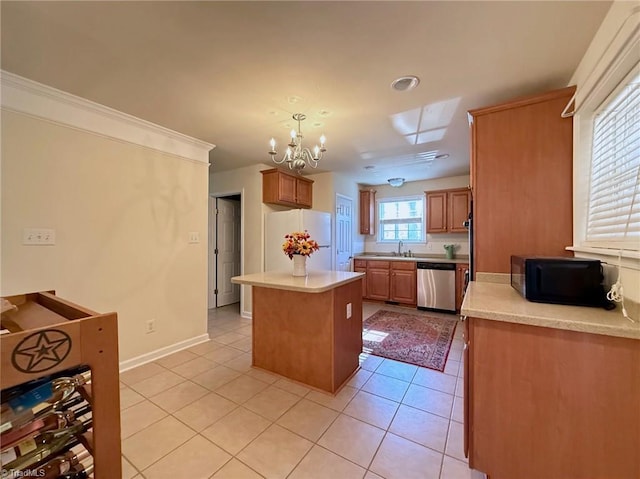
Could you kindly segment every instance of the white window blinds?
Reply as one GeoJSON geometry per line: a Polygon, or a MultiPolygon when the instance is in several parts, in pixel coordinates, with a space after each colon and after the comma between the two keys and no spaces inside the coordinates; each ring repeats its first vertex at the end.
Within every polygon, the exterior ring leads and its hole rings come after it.
{"type": "Polygon", "coordinates": [[[595,114],[594,121],[590,183],[589,204],[586,238],[587,242],[598,246],[640,250],[640,76],[635,68],[633,75],[622,83],[623,87],[612,95],[595,114]]]}

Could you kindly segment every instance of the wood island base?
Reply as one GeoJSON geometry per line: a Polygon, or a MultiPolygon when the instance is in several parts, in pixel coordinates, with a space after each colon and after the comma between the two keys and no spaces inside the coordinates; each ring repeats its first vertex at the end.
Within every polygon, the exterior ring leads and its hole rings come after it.
{"type": "Polygon", "coordinates": [[[253,366],[261,368],[324,391],[335,393],[359,367],[359,356],[362,351],[362,279],[353,281],[322,292],[303,292],[252,285],[253,319],[253,366]],[[349,303],[351,316],[346,318],[349,303]]]}

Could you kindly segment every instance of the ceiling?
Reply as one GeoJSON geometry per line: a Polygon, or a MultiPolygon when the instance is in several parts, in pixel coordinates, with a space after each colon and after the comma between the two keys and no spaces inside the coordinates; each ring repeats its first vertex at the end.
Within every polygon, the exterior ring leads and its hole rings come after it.
{"type": "Polygon", "coordinates": [[[230,1],[222,2],[159,1],[143,2],[15,2],[1,1],[1,68],[216,145],[210,156],[212,173],[259,163],[274,165],[267,153],[272,136],[280,146],[288,142],[292,113],[301,112],[308,116],[301,126],[305,145],[312,147],[323,132],[327,138],[325,155],[317,170],[305,169],[304,174],[331,171],[347,174],[362,184],[381,184],[393,176],[411,181],[467,174],[469,170],[469,139],[467,111],[526,95],[566,86],[610,6],[611,1],[469,2],[448,1],[384,2],[341,1],[257,2],[230,1]],[[418,75],[421,83],[412,91],[394,91],[389,84],[403,75],[418,75]],[[436,155],[449,154],[448,158],[432,159],[436,155]]]}

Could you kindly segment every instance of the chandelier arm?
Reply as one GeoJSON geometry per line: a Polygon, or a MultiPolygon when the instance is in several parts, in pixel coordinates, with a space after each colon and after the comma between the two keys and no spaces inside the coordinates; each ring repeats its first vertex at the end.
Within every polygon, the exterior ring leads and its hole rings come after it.
{"type": "Polygon", "coordinates": [[[305,160],[309,163],[311,167],[316,168],[317,168],[318,162],[321,158],[319,157],[316,159],[312,152],[311,152],[309,148],[305,147],[304,149],[303,147],[303,156],[305,160]]]}

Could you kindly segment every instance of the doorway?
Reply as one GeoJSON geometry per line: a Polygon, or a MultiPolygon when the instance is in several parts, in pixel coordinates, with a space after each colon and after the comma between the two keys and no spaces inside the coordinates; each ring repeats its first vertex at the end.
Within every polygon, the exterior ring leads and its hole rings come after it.
{"type": "Polygon", "coordinates": [[[352,259],[353,237],[353,202],[351,198],[337,193],[336,198],[336,241],[336,270],[341,271],[352,271],[352,267],[351,263],[352,259]]]}
{"type": "Polygon", "coordinates": [[[209,284],[208,305],[209,309],[215,308],[240,302],[240,286],[231,282],[231,277],[241,275],[241,194],[235,194],[221,197],[210,197],[209,208],[209,284]]]}

